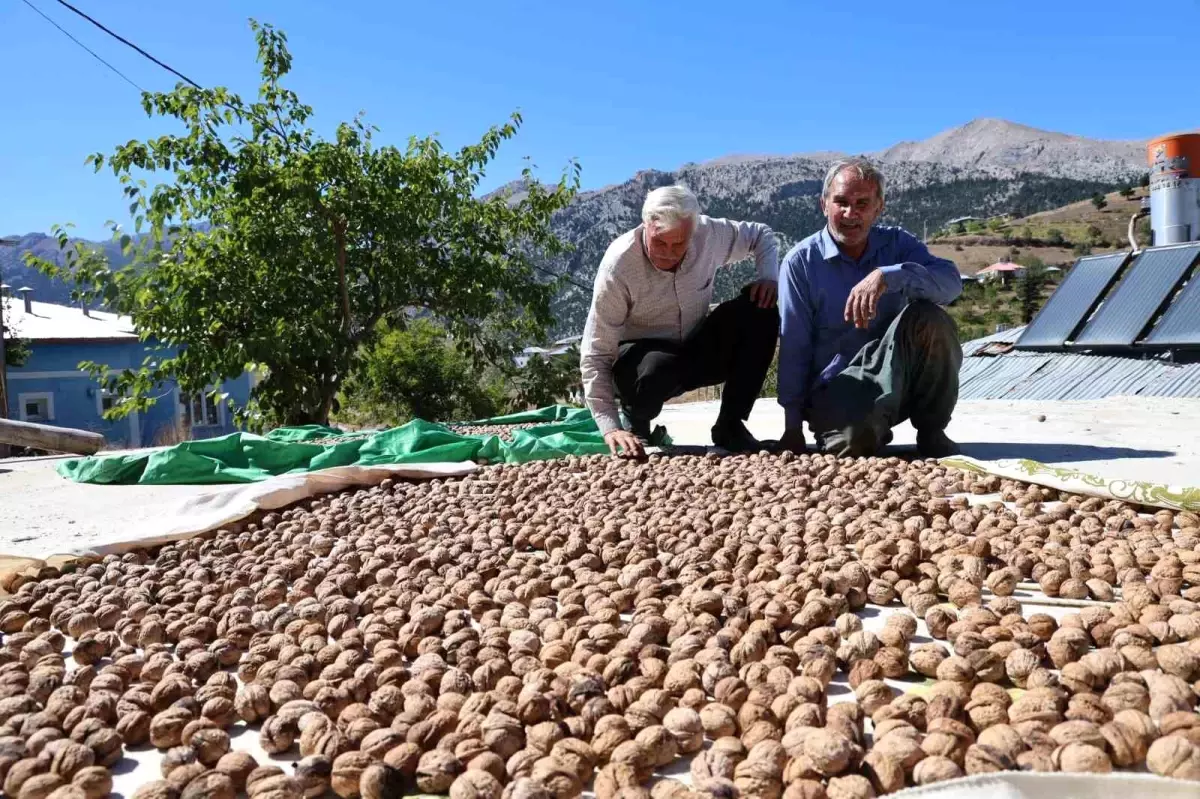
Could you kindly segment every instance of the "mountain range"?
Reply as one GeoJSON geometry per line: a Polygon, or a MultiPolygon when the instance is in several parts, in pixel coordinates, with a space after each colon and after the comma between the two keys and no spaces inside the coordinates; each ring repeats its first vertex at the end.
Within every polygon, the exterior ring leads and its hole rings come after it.
{"type": "MultiPolygon", "coordinates": [[[[1040,130],[1001,119],[977,119],[919,142],[902,142],[868,155],[882,165],[887,183],[887,208],[883,221],[903,225],[919,234],[960,216],[1023,215],[1056,208],[1137,180],[1146,170],[1145,142],[1099,140],[1040,130]]],[[[558,336],[580,332],[590,299],[590,287],[602,255],[612,239],[639,223],[641,204],[648,190],[673,183],[687,184],[698,195],[705,214],[766,222],[779,234],[783,250],[823,225],[818,200],[825,171],[842,154],[833,151],[795,155],[731,155],[701,164],[689,163],[674,171],[642,170],[623,183],[580,193],[572,204],[558,213],[551,224],[558,236],[574,245],[573,252],[543,263],[543,269],[566,277],[554,301],[558,336]]],[[[17,248],[0,248],[0,277],[15,288],[29,285],[41,301],[69,302],[70,289],[26,268],[20,255],[28,249],[53,258],[58,243],[46,234],[20,235],[17,248]]],[[[715,294],[718,300],[733,295],[752,272],[747,263],[721,273],[715,294]]],[[[119,250],[113,243],[104,243],[114,264],[124,263],[119,250]]]]}

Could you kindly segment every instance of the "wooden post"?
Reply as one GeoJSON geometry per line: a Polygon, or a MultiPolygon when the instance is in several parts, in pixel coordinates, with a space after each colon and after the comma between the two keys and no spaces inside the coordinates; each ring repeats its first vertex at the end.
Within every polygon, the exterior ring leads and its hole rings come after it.
{"type": "Polygon", "coordinates": [[[94,432],[5,419],[0,419],[0,442],[36,449],[59,452],[88,455],[96,453],[106,445],[106,439],[100,434],[94,432]]]}

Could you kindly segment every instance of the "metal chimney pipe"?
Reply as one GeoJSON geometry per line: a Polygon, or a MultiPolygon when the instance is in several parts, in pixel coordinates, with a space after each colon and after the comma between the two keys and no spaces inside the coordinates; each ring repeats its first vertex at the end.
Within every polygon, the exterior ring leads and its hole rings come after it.
{"type": "Polygon", "coordinates": [[[31,297],[33,289],[27,287],[23,287],[17,291],[23,297],[25,313],[32,314],[32,301],[31,297]]]}

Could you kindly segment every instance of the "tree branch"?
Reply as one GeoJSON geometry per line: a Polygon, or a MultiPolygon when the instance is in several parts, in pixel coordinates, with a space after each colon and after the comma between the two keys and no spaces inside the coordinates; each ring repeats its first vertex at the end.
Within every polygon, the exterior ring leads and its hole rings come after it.
{"type": "Polygon", "coordinates": [[[343,315],[342,326],[344,334],[349,338],[351,330],[351,311],[346,274],[346,221],[341,218],[335,218],[332,222],[333,233],[335,238],[339,285],[341,297],[343,315]]]}

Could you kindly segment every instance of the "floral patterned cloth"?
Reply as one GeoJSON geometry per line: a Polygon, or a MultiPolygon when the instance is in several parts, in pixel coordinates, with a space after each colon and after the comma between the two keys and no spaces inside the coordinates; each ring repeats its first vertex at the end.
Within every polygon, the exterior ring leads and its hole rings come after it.
{"type": "Polygon", "coordinates": [[[954,456],[940,460],[941,464],[970,471],[986,473],[1084,495],[1111,498],[1142,505],[1168,509],[1200,512],[1200,486],[1186,487],[1103,477],[1066,467],[1050,465],[1029,459],[1015,459],[982,461],[963,456],[954,456]]]}

